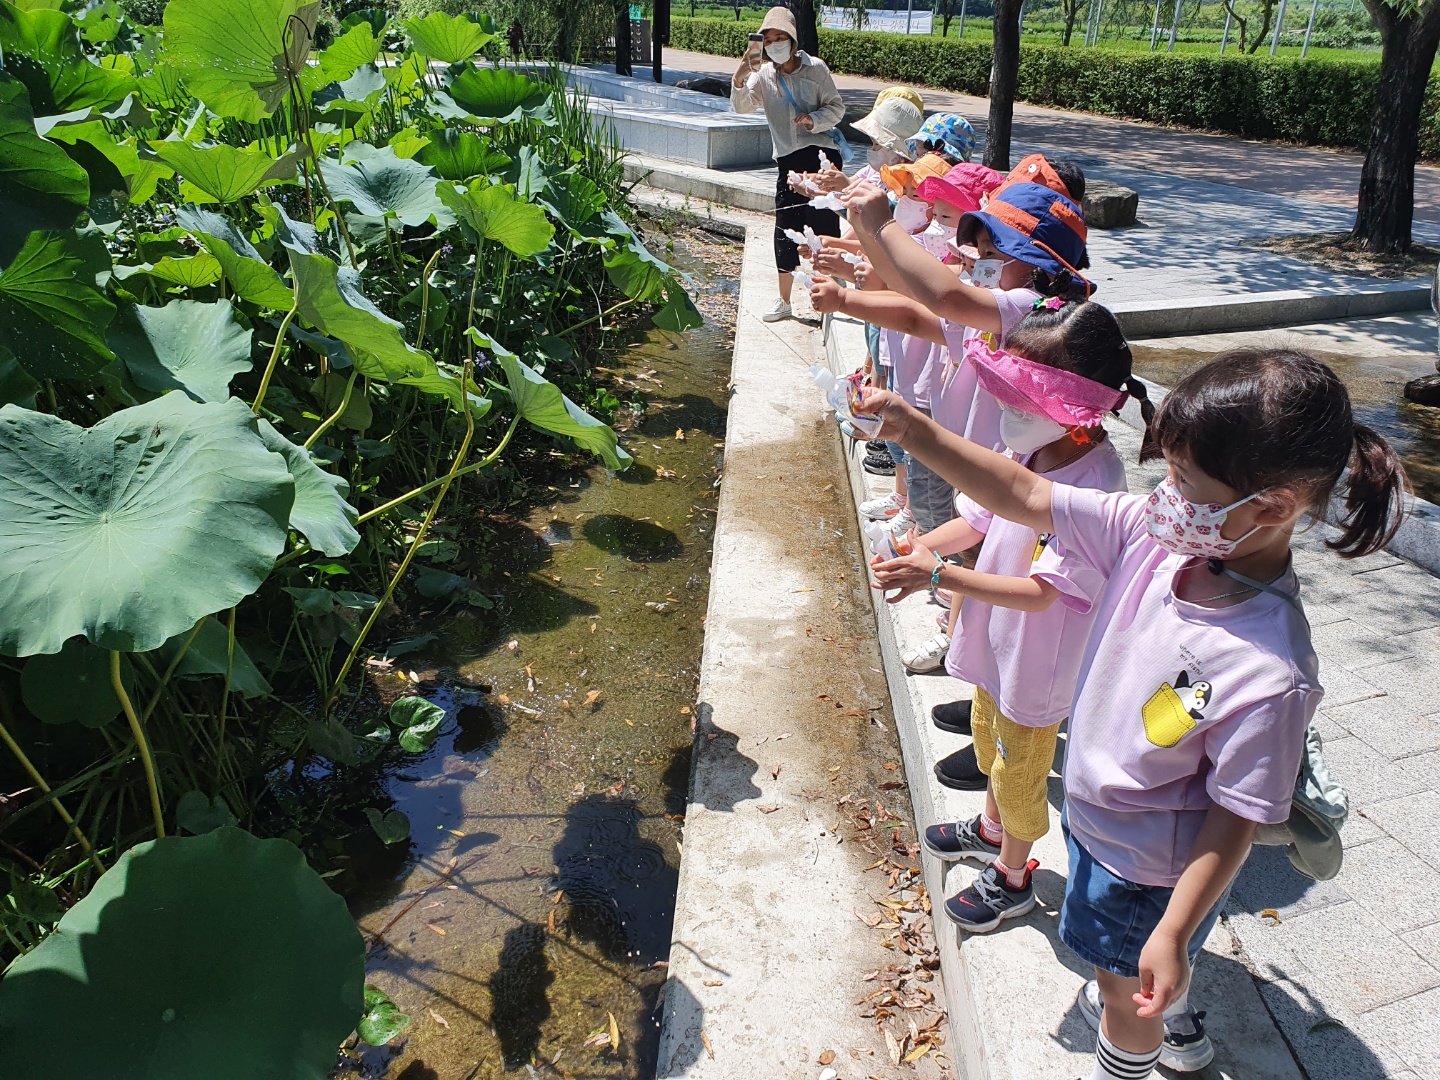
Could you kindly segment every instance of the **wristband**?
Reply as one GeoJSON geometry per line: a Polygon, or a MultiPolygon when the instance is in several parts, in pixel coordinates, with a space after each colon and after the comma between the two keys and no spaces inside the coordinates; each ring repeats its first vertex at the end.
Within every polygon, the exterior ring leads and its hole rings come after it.
{"type": "Polygon", "coordinates": [[[893,224],[895,219],[892,217],[881,224],[879,228],[876,229],[873,235],[877,240],[888,225],[893,224]]]}
{"type": "Polygon", "coordinates": [[[931,551],[936,561],[936,565],[932,573],[931,580],[931,588],[935,589],[939,588],[940,578],[941,572],[945,565],[945,561],[939,554],[931,551]]]}

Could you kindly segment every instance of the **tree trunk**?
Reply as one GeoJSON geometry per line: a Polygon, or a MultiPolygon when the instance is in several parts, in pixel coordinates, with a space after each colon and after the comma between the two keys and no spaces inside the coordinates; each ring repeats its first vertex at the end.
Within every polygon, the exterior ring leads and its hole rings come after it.
{"type": "Polygon", "coordinates": [[[1063,7],[1065,20],[1063,34],[1062,45],[1066,47],[1070,46],[1074,25],[1077,19],[1079,7],[1079,0],[1064,0],[1063,7]]]}
{"type": "Polygon", "coordinates": [[[819,50],[817,16],[817,11],[814,0],[791,0],[790,6],[795,16],[799,38],[798,47],[812,56],[818,56],[819,50]]]}
{"type": "Polygon", "coordinates": [[[616,71],[617,75],[629,76],[633,75],[632,62],[632,36],[629,0],[615,0],[615,13],[616,71]]]}
{"type": "MultiPolygon", "coordinates": [[[[1262,23],[1249,48],[1249,53],[1254,54],[1263,44],[1269,30],[1273,11],[1273,0],[1264,0],[1262,7],[1262,23]]],[[[1243,26],[1242,29],[1242,51],[1244,51],[1243,38],[1243,26]]]]}
{"type": "Polygon", "coordinates": [[[1010,170],[1010,150],[1014,103],[1017,86],[1020,45],[1019,22],[1023,0],[996,0],[993,24],[993,60],[989,92],[990,104],[986,133],[983,164],[1002,173],[1010,170]]]}
{"type": "Polygon", "coordinates": [[[1371,136],[1362,171],[1355,224],[1350,237],[1361,247],[1374,252],[1402,253],[1410,249],[1414,194],[1414,172],[1418,151],[1420,119],[1427,82],[1440,40],[1440,2],[1432,0],[1419,12],[1402,16],[1382,0],[1365,0],[1382,34],[1382,61],[1371,136]]]}

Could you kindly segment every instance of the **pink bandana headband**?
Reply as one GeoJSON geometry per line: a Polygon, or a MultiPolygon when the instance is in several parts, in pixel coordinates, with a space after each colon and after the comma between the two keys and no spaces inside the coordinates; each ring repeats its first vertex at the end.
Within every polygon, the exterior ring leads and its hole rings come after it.
{"type": "Polygon", "coordinates": [[[1082,376],[1030,361],[1003,350],[994,350],[980,338],[973,338],[966,346],[966,356],[976,368],[979,384],[1001,403],[1022,411],[1043,416],[1065,426],[1093,427],[1099,424],[1105,414],[1118,409],[1127,398],[1127,394],[1082,376]]]}

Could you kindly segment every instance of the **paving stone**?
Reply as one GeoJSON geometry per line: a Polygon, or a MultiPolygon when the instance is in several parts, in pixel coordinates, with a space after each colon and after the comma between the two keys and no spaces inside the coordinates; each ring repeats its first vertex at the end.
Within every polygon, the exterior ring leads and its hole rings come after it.
{"type": "Polygon", "coordinates": [[[1306,617],[1312,629],[1343,621],[1349,617],[1342,608],[1335,604],[1321,601],[1313,601],[1305,593],[1302,585],[1302,599],[1306,617]]]}
{"type": "Polygon", "coordinates": [[[1440,748],[1440,720],[1418,716],[1413,699],[1400,695],[1384,695],[1327,710],[1329,716],[1384,757],[1393,761],[1440,748]]]}
{"type": "Polygon", "coordinates": [[[1433,642],[1427,637],[1397,642],[1396,647],[1412,654],[1388,663],[1363,669],[1365,680],[1388,694],[1402,694],[1433,703],[1429,707],[1417,703],[1416,710],[1426,714],[1440,712],[1440,697],[1437,693],[1437,661],[1423,654],[1433,642]]]}
{"type": "MultiPolygon", "coordinates": [[[[1434,967],[1440,970],[1440,920],[1428,925],[1401,935],[1405,942],[1434,967]]],[[[1437,917],[1440,917],[1440,912],[1436,912],[1437,917]]]]}
{"type": "Polygon", "coordinates": [[[1324,756],[1332,774],[1346,789],[1353,805],[1367,805],[1435,788],[1440,781],[1440,774],[1424,775],[1421,770],[1410,767],[1410,761],[1394,762],[1374,751],[1364,739],[1353,737],[1324,741],[1324,756]]]}
{"type": "Polygon", "coordinates": [[[1388,835],[1374,822],[1365,816],[1363,806],[1357,806],[1352,802],[1351,811],[1341,831],[1342,844],[1345,850],[1365,844],[1388,835]]]}
{"type": "Polygon", "coordinates": [[[1408,563],[1402,563],[1363,576],[1360,580],[1372,587],[1351,598],[1344,610],[1350,617],[1374,632],[1397,636],[1401,645],[1412,647],[1411,634],[1440,626],[1440,587],[1432,575],[1408,563]],[[1403,603],[1397,603],[1398,596],[1404,598],[1403,603]]]}
{"type": "Polygon", "coordinates": [[[1327,713],[1337,707],[1381,695],[1384,691],[1370,679],[1345,667],[1342,661],[1322,660],[1320,671],[1320,682],[1325,691],[1322,704],[1327,713]]]}
{"type": "Polygon", "coordinates": [[[1428,791],[1368,806],[1364,813],[1389,835],[1397,839],[1414,855],[1436,869],[1440,869],[1440,792],[1428,791]]]}
{"type": "Polygon", "coordinates": [[[1301,983],[1282,977],[1273,977],[1262,968],[1259,973],[1258,986],[1262,1000],[1296,1054],[1309,1080],[1387,1080],[1406,1064],[1383,1044],[1375,1045],[1376,1040],[1363,1041],[1352,1027],[1355,1019],[1348,1013],[1337,1014],[1301,983]]]}
{"type": "Polygon", "coordinates": [[[1381,1007],[1361,1018],[1357,1025],[1360,1034],[1370,1036],[1371,1043],[1381,1041],[1395,1052],[1415,1074],[1426,1079],[1440,1076],[1440,990],[1431,990],[1381,1007]]]}
{"type": "Polygon", "coordinates": [[[1351,897],[1339,881],[1318,882],[1300,874],[1290,862],[1284,847],[1255,846],[1240,872],[1227,905],[1228,911],[1257,915],[1268,909],[1276,911],[1283,921],[1327,906],[1347,902],[1351,897]]]}
{"type": "Polygon", "coordinates": [[[1331,660],[1353,671],[1362,672],[1369,668],[1411,658],[1414,654],[1392,636],[1376,632],[1351,619],[1312,628],[1312,642],[1322,661],[1331,660]]]}
{"type": "Polygon", "coordinates": [[[1440,873],[1414,858],[1399,840],[1388,836],[1345,852],[1342,871],[1330,886],[1349,886],[1350,895],[1381,924],[1399,935],[1435,923],[1440,917],[1435,903],[1440,896],[1440,873]]]}

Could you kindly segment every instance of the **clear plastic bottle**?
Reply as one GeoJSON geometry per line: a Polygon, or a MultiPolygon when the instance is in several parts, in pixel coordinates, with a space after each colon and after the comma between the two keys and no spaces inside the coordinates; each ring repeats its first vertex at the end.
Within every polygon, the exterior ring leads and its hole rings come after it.
{"type": "Polygon", "coordinates": [[[815,365],[810,370],[814,383],[823,393],[826,401],[840,419],[848,421],[855,430],[866,439],[874,438],[880,428],[880,417],[854,412],[857,390],[850,380],[840,378],[828,369],[815,365]]]}
{"type": "Polygon", "coordinates": [[[887,561],[912,553],[914,549],[909,532],[897,537],[883,522],[871,521],[864,524],[864,530],[870,541],[872,552],[887,561]]]}

